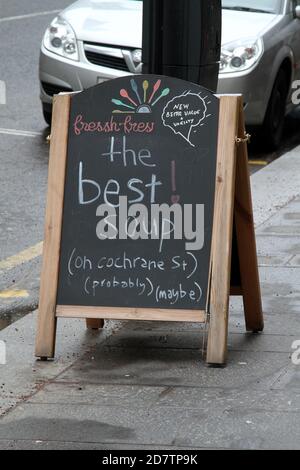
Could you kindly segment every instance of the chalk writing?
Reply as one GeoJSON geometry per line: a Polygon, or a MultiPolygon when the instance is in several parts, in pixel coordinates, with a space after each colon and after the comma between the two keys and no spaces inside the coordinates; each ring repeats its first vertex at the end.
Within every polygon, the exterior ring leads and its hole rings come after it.
{"type": "Polygon", "coordinates": [[[107,134],[118,133],[122,132],[127,135],[132,133],[143,134],[150,134],[154,132],[155,126],[155,122],[138,122],[134,120],[131,116],[126,116],[125,121],[116,121],[114,117],[111,117],[109,121],[85,121],[85,120],[82,114],[78,114],[75,119],[73,125],[73,130],[75,135],[78,136],[85,133],[102,133],[107,134]]]}
{"type": "Polygon", "coordinates": [[[163,123],[166,127],[168,127],[176,134],[178,134],[186,140],[191,146],[195,146],[191,140],[191,136],[192,130],[196,128],[204,122],[207,117],[209,117],[207,110],[207,105],[205,100],[200,94],[196,94],[189,91],[175,97],[170,101],[168,102],[163,111],[162,117],[163,123]]]}

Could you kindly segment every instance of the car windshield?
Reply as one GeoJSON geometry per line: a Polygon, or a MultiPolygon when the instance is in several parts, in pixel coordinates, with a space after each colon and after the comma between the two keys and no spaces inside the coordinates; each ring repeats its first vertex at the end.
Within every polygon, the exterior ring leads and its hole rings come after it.
{"type": "Polygon", "coordinates": [[[281,12],[281,8],[282,2],[281,0],[222,0],[222,8],[227,9],[240,11],[255,12],[259,12],[266,13],[277,14],[281,12]]]}

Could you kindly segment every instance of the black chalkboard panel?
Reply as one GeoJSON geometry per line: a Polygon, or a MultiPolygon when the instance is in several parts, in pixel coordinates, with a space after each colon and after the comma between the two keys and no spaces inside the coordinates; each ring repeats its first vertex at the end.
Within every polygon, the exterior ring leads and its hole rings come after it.
{"type": "MultiPolygon", "coordinates": [[[[73,96],[71,102],[67,161],[57,304],[62,305],[205,310],[207,297],[213,218],[218,130],[219,100],[210,92],[194,84],[167,77],[144,75],[126,77],[106,82],[73,96]],[[183,222],[187,207],[191,208],[193,216],[191,229],[197,230],[197,245],[187,246],[189,234],[181,239],[174,239],[173,232],[167,240],[168,229],[176,222],[173,216],[160,216],[158,225],[152,226],[150,215],[153,204],[180,207],[183,222]],[[138,232],[136,222],[118,213],[121,196],[127,198],[127,211],[135,204],[142,204],[148,211],[148,238],[138,239],[126,238],[125,226],[132,235],[138,232]],[[111,223],[106,225],[110,238],[104,239],[103,219],[110,214],[101,214],[101,208],[104,203],[116,211],[117,217],[105,219],[111,223]],[[204,208],[204,226],[200,231],[201,208],[196,218],[196,206],[204,208]]],[[[182,231],[185,236],[186,225],[182,223],[182,231]]]]}

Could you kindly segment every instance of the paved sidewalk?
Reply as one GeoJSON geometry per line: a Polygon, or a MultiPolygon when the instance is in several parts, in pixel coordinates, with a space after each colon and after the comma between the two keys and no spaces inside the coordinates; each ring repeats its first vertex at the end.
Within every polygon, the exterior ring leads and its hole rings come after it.
{"type": "Polygon", "coordinates": [[[33,356],[35,325],[35,312],[0,332],[0,340],[6,340],[8,364],[0,368],[0,449],[206,449],[210,448],[219,449],[300,449],[300,366],[293,365],[291,359],[293,341],[300,340],[300,147],[251,177],[252,179],[262,291],[266,325],[264,335],[245,335],[241,301],[235,298],[231,300],[228,366],[223,369],[207,368],[201,357],[202,331],[200,325],[159,323],[107,322],[103,333],[86,332],[83,321],[71,320],[60,320],[56,361],[45,363],[35,361],[33,356]]]}

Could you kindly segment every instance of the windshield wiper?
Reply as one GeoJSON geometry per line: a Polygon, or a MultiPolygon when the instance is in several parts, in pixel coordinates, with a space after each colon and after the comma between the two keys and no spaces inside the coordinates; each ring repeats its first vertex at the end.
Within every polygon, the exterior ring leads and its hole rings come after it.
{"type": "Polygon", "coordinates": [[[223,6],[223,9],[226,9],[236,11],[254,12],[261,13],[267,13],[271,14],[271,12],[266,10],[258,9],[249,7],[235,6],[223,6]]]}

